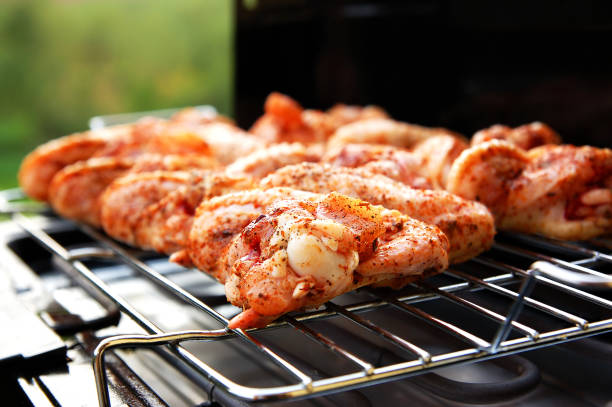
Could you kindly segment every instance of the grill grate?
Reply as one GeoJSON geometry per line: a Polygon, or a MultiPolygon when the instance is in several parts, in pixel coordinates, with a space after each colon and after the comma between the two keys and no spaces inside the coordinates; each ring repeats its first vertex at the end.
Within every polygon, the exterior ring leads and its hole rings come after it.
{"type": "Polygon", "coordinates": [[[612,285],[612,278],[595,268],[612,263],[612,256],[594,249],[592,244],[561,242],[539,237],[500,233],[498,240],[491,251],[447,271],[443,274],[458,282],[436,285],[429,280],[413,284],[417,292],[407,294],[402,291],[396,293],[366,288],[361,290],[373,299],[346,305],[330,302],[317,311],[286,316],[263,330],[277,328],[293,330],[307,336],[354,365],[356,370],[348,374],[316,378],[308,374],[253,335],[253,331],[233,330],[227,328],[228,319],[213,308],[133,255],[110,238],[86,225],[77,226],[98,243],[72,250],[61,245],[36,222],[23,215],[21,211],[39,209],[28,204],[12,202],[20,197],[18,191],[12,190],[0,194],[0,212],[12,214],[12,219],[40,245],[70,266],[93,291],[109,300],[146,331],[148,335],[125,335],[109,337],[101,342],[95,352],[94,367],[100,405],[110,405],[103,357],[109,349],[147,347],[165,344],[173,354],[199,373],[234,396],[247,400],[267,400],[296,398],[328,393],[404,377],[457,363],[484,360],[612,331],[612,301],[585,289],[609,289],[612,285]],[[125,264],[167,292],[216,320],[221,328],[214,330],[165,332],[103,281],[81,260],[110,257],[125,264]],[[277,365],[292,378],[291,384],[271,387],[249,387],[233,381],[181,345],[185,341],[198,340],[215,341],[237,336],[252,349],[277,365]],[[314,328],[309,322],[330,318],[343,318],[376,335],[414,357],[398,363],[375,365],[314,328]],[[466,346],[458,351],[436,353],[425,350],[426,344],[415,343],[364,317],[362,312],[390,306],[457,338],[466,346]],[[419,308],[417,304],[429,301],[448,301],[469,310],[480,318],[492,321],[498,326],[492,338],[483,338],[467,325],[450,321],[419,308]],[[566,325],[562,328],[538,330],[517,319],[523,307],[539,311],[566,325]],[[529,297],[534,286],[544,286],[580,302],[578,309],[556,305],[529,297]],[[512,305],[502,313],[481,304],[482,292],[509,300],[512,305]],[[584,305],[600,312],[585,318],[584,305]],[[571,261],[560,259],[564,255],[570,255],[571,261]],[[507,287],[518,284],[521,288],[514,290],[507,287]],[[477,294],[468,299],[464,293],[477,294]],[[530,250],[534,245],[542,251],[530,250]],[[514,337],[507,339],[512,330],[514,337]]]}

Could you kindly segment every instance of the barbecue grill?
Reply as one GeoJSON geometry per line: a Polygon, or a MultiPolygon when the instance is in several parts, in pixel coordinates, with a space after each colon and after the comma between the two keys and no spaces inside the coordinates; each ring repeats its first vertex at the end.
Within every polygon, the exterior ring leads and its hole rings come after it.
{"type": "MultiPolygon", "coordinates": [[[[56,217],[47,207],[22,200],[21,190],[0,191],[0,213],[7,217],[0,228],[0,372],[3,401],[13,397],[19,406],[116,405],[143,406],[215,406],[278,405],[286,400],[293,406],[387,406],[391,405],[454,406],[480,405],[499,406],[610,406],[612,401],[612,306],[611,283],[612,241],[604,239],[575,243],[500,232],[492,249],[476,258],[399,291],[365,288],[340,296],[316,310],[289,314],[266,328],[251,331],[227,330],[227,321],[239,310],[227,303],[222,286],[202,272],[169,263],[166,257],[124,246],[91,227],[56,217]]],[[[602,1],[582,2],[575,8],[551,0],[532,4],[472,1],[316,1],[235,1],[235,118],[242,127],[249,127],[261,113],[261,102],[272,89],[287,93],[308,107],[325,108],[336,102],[381,105],[399,120],[452,128],[467,134],[497,122],[514,125],[542,119],[560,132],[566,141],[608,147],[611,126],[610,99],[612,60],[608,51],[612,26],[602,1]],[[398,53],[416,57],[413,63],[398,63],[398,53]]],[[[134,120],[120,116],[92,120],[91,127],[106,126],[110,120],[134,120]]]]}
{"type": "MultiPolygon", "coordinates": [[[[411,383],[445,398],[462,402],[490,403],[522,395],[538,385],[537,368],[523,358],[504,357],[612,331],[611,277],[603,272],[612,261],[610,241],[598,240],[581,244],[555,241],[540,237],[500,233],[492,249],[473,260],[455,266],[440,275],[398,291],[366,288],[340,297],[313,311],[289,314],[266,328],[248,331],[227,329],[227,321],[238,310],[225,302],[222,286],[201,272],[172,265],[165,258],[123,246],[93,228],[57,218],[43,206],[20,202],[20,190],[2,191],[2,212],[12,214],[2,251],[8,262],[4,269],[12,279],[14,296],[26,302],[38,292],[51,297],[37,312],[63,339],[52,352],[42,347],[29,355],[21,354],[21,360],[39,358],[35,365],[21,372],[20,388],[53,396],[54,370],[66,370],[65,354],[78,348],[90,356],[94,367],[88,385],[102,406],[125,398],[126,386],[133,398],[143,405],[165,405],[162,397],[131,369],[135,354],[143,352],[154,358],[147,370],[182,378],[193,397],[233,405],[246,401],[313,398],[344,391],[330,398],[341,404],[363,397],[359,391],[344,392],[415,376],[411,383]],[[468,385],[438,374],[448,366],[491,360],[513,377],[500,383],[472,383],[468,385]]],[[[611,368],[604,351],[599,362],[602,376],[611,368]]],[[[611,394],[606,385],[594,397],[604,403],[611,394]]]]}

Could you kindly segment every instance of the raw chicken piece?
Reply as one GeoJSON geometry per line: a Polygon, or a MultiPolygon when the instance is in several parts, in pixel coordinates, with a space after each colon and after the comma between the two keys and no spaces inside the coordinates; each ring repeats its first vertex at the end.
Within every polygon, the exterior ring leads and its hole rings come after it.
{"type": "Polygon", "coordinates": [[[251,176],[255,178],[261,178],[274,171],[287,165],[295,164],[303,162],[314,162],[320,160],[321,154],[316,147],[308,147],[300,143],[280,143],[260,150],[238,159],[227,167],[227,173],[242,174],[251,176]]]}
{"type": "Polygon", "coordinates": [[[514,128],[498,124],[485,129],[481,130],[474,134],[471,141],[472,146],[485,142],[497,139],[507,141],[522,149],[528,150],[542,145],[551,144],[561,144],[561,137],[551,128],[546,124],[539,122],[534,122],[514,128]]]}
{"type": "Polygon", "coordinates": [[[525,151],[507,142],[495,140],[473,146],[463,152],[453,165],[449,175],[448,190],[464,197],[480,201],[487,205],[495,216],[496,224],[500,229],[539,234],[559,239],[581,240],[612,232],[612,150],[586,146],[580,147],[569,145],[547,145],[525,151]]]}
{"type": "Polygon", "coordinates": [[[319,305],[337,296],[362,286],[397,278],[420,276],[425,270],[440,272],[448,266],[447,252],[448,240],[438,228],[415,220],[399,213],[336,193],[303,200],[290,200],[275,202],[270,209],[250,223],[233,241],[229,249],[225,266],[230,268],[225,284],[227,297],[235,305],[245,310],[230,321],[229,328],[247,328],[260,327],[290,311],[319,305]]]}
{"type": "Polygon", "coordinates": [[[248,131],[266,143],[299,142],[308,144],[324,142],[337,129],[345,124],[361,120],[375,118],[388,118],[383,109],[373,106],[361,107],[357,106],[337,105],[333,107],[327,112],[316,110],[304,110],[294,99],[274,91],[267,97],[264,107],[264,114],[253,125],[248,131]]]}
{"type": "Polygon", "coordinates": [[[217,166],[216,160],[207,156],[189,155],[171,155],[145,154],[137,157],[98,157],[66,166],[54,176],[49,187],[48,200],[50,204],[56,212],[64,217],[80,221],[96,226],[100,226],[100,197],[108,185],[118,178],[128,173],[148,172],[158,170],[171,171],[213,168],[217,166]]]}
{"type": "Polygon", "coordinates": [[[379,144],[390,145],[405,148],[410,148],[415,146],[419,142],[429,137],[443,134],[460,137],[461,136],[449,130],[442,128],[430,128],[412,124],[397,121],[390,119],[379,118],[375,119],[363,120],[347,124],[337,129],[333,135],[328,139],[328,149],[333,150],[341,147],[347,144],[379,144]]]}
{"type": "Polygon", "coordinates": [[[467,260],[486,250],[491,246],[495,232],[493,217],[484,205],[464,199],[445,191],[427,190],[420,190],[412,188],[383,176],[374,174],[365,174],[357,169],[335,167],[319,164],[306,163],[283,168],[263,179],[261,184],[264,188],[282,186],[321,193],[337,192],[392,209],[424,222],[438,226],[447,236],[450,242],[449,258],[452,264],[467,260]]]}

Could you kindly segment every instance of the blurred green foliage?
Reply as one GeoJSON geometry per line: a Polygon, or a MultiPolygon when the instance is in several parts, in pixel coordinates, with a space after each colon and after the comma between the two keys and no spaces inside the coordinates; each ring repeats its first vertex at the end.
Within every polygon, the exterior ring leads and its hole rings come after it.
{"type": "Polygon", "coordinates": [[[88,118],[95,115],[168,108],[211,103],[225,114],[231,114],[233,89],[232,2],[227,0],[3,0],[0,4],[0,189],[17,185],[15,175],[22,157],[39,143],[69,133],[86,129],[88,118]]]}

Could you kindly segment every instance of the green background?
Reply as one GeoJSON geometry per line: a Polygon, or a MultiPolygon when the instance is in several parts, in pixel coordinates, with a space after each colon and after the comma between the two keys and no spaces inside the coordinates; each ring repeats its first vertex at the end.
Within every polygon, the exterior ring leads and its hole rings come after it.
{"type": "Polygon", "coordinates": [[[4,0],[0,4],[0,189],[16,186],[16,174],[20,161],[27,152],[45,140],[85,129],[90,116],[205,104],[215,105],[221,113],[231,114],[233,86],[232,2],[226,0],[4,0]]]}

